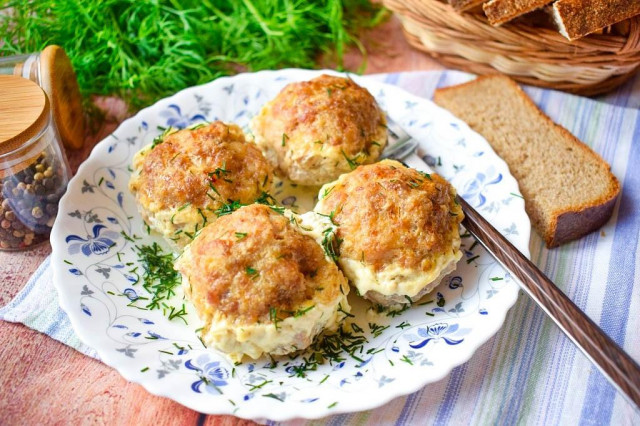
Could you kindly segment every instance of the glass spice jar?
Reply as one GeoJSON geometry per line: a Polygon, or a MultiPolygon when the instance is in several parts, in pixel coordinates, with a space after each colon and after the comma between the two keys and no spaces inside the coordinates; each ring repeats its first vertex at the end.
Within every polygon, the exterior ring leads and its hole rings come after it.
{"type": "Polygon", "coordinates": [[[69,166],[61,150],[58,135],[52,123],[49,100],[43,90],[35,83],[22,77],[0,75],[0,250],[22,250],[47,240],[57,214],[59,200],[65,191],[70,175],[69,166]]]}
{"type": "Polygon", "coordinates": [[[80,149],[84,142],[84,136],[85,126],[81,96],[77,78],[69,58],[62,47],[55,45],[49,45],[40,52],[30,54],[13,56],[0,56],[0,75],[11,75],[20,76],[31,80],[43,88],[49,99],[54,124],[65,148],[80,149]]]}

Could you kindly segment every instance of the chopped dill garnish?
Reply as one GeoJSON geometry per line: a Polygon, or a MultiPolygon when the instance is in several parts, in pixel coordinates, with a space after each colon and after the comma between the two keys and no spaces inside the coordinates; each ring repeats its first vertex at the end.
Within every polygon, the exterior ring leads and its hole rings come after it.
{"type": "Polygon", "coordinates": [[[420,174],[429,180],[432,180],[432,178],[430,174],[425,172],[419,171],[420,174]]]}
{"type": "Polygon", "coordinates": [[[181,309],[177,310],[174,306],[169,306],[168,308],[170,309],[167,316],[168,316],[169,320],[173,320],[174,318],[178,318],[183,320],[186,324],[187,323],[184,317],[187,313],[184,304],[182,304],[181,309]]]}
{"type": "Polygon", "coordinates": [[[270,383],[272,383],[272,380],[267,380],[265,379],[264,381],[257,385],[249,385],[251,386],[249,390],[251,392],[261,388],[270,383]]]}
{"type": "Polygon", "coordinates": [[[314,341],[309,350],[313,353],[306,364],[307,369],[313,369],[317,368],[317,364],[321,364],[327,359],[331,364],[341,362],[345,360],[345,354],[354,357],[356,353],[361,353],[365,344],[369,341],[361,334],[356,334],[345,330],[341,325],[335,333],[325,335],[323,339],[314,341]]]}
{"type": "Polygon", "coordinates": [[[323,239],[321,244],[324,249],[327,256],[334,262],[338,260],[339,256],[339,249],[342,239],[338,238],[334,229],[332,228],[328,228],[323,231],[323,239]]]}
{"type": "MultiPolygon", "coordinates": [[[[219,196],[221,196],[217,189],[215,187],[211,182],[209,182],[209,186],[213,192],[219,196]]],[[[215,201],[213,198],[213,197],[210,196],[211,199],[215,201]]],[[[209,195],[208,192],[207,195],[209,195]]]]}
{"type": "Polygon", "coordinates": [[[248,235],[247,233],[235,232],[235,236],[238,240],[242,240],[243,239],[248,235]]]}
{"type": "Polygon", "coordinates": [[[342,313],[345,317],[354,317],[356,316],[344,310],[340,303],[339,305],[338,303],[338,307],[337,311],[342,313]]]}
{"type": "Polygon", "coordinates": [[[207,223],[208,221],[206,216],[205,216],[200,208],[197,209],[197,210],[200,216],[202,217],[203,221],[203,228],[207,223]]]}
{"type": "Polygon", "coordinates": [[[318,215],[329,218],[331,223],[336,226],[338,226],[338,223],[335,222],[335,217],[336,211],[334,210],[329,213],[331,214],[325,214],[317,212],[318,215]]]}
{"type": "Polygon", "coordinates": [[[411,305],[409,304],[405,304],[399,309],[390,309],[386,311],[386,315],[389,317],[395,317],[400,315],[409,309],[410,309],[411,305]]]}
{"type": "Polygon", "coordinates": [[[187,208],[191,203],[192,202],[188,202],[186,203],[180,207],[179,206],[178,211],[181,211],[187,208]]]}
{"type": "Polygon", "coordinates": [[[256,201],[256,203],[268,205],[272,205],[276,203],[276,199],[271,195],[267,192],[263,191],[256,201]]]}
{"type": "Polygon", "coordinates": [[[165,253],[159,245],[155,242],[151,245],[145,245],[135,246],[135,251],[138,257],[138,261],[142,264],[144,271],[142,276],[143,288],[151,295],[151,299],[144,308],[151,310],[165,308],[162,312],[172,320],[177,318],[187,323],[185,318],[186,312],[184,304],[179,309],[174,306],[167,305],[166,302],[174,296],[177,288],[181,283],[181,276],[173,267],[173,255],[170,253],[165,253]]]}
{"type": "Polygon", "coordinates": [[[293,313],[294,318],[295,317],[299,317],[305,314],[311,310],[316,306],[314,305],[312,305],[306,308],[299,309],[293,313]]]}
{"type": "Polygon", "coordinates": [[[121,235],[123,236],[125,240],[131,242],[135,242],[135,240],[133,238],[123,231],[120,231],[121,235]]]}
{"type": "Polygon", "coordinates": [[[479,244],[478,240],[475,240],[469,249],[469,251],[471,251],[479,244]]]}
{"type": "Polygon", "coordinates": [[[403,358],[402,356],[401,361],[405,362],[411,365],[413,365],[413,362],[406,356],[408,355],[403,355],[403,358]]]}
{"type": "Polygon", "coordinates": [[[305,231],[312,231],[313,228],[309,227],[306,227],[300,224],[297,219],[294,215],[292,215],[289,220],[291,224],[305,231]]]}
{"type": "Polygon", "coordinates": [[[269,311],[269,316],[270,320],[274,325],[275,329],[277,330],[279,329],[279,325],[278,324],[279,320],[277,312],[277,308],[273,307],[271,307],[269,311]]]}
{"type": "Polygon", "coordinates": [[[362,165],[357,161],[360,156],[364,154],[365,153],[357,153],[355,157],[351,158],[350,159],[344,151],[345,150],[341,150],[341,152],[343,156],[347,162],[351,170],[353,170],[359,166],[360,165],[362,165]]]}
{"type": "Polygon", "coordinates": [[[282,402],[284,402],[284,400],[279,396],[273,393],[267,393],[269,394],[265,394],[261,396],[266,397],[272,398],[278,400],[282,402]]]}
{"type": "Polygon", "coordinates": [[[256,203],[263,204],[268,206],[274,211],[280,214],[284,214],[284,212],[285,208],[281,206],[276,205],[276,200],[273,196],[268,193],[263,191],[259,198],[255,201],[256,203]]]}
{"type": "Polygon", "coordinates": [[[396,328],[398,328],[403,329],[407,327],[410,327],[410,323],[409,323],[405,321],[404,321],[395,327],[396,328]]]}
{"type": "Polygon", "coordinates": [[[233,200],[228,203],[224,204],[223,206],[213,212],[219,217],[233,213],[236,210],[242,207],[244,205],[237,200],[233,200]]]}
{"type": "Polygon", "coordinates": [[[284,147],[286,143],[286,142],[289,138],[288,137],[285,133],[283,133],[282,138],[281,146],[284,147]]]}
{"type": "Polygon", "coordinates": [[[369,328],[372,333],[373,333],[374,337],[379,337],[382,333],[382,332],[390,327],[389,325],[385,326],[382,326],[375,323],[368,323],[369,328]]]}
{"type": "Polygon", "coordinates": [[[493,281],[499,281],[505,279],[501,277],[491,277],[490,280],[493,281]]]}
{"type": "Polygon", "coordinates": [[[165,138],[168,134],[172,132],[173,128],[171,126],[167,128],[162,127],[158,125],[158,130],[162,130],[162,133],[158,136],[154,138],[152,142],[151,149],[155,148],[158,145],[163,142],[165,138]]]}
{"type": "Polygon", "coordinates": [[[335,187],[335,185],[330,187],[324,190],[323,193],[322,199],[323,199],[327,198],[330,193],[332,192],[335,187]]]}
{"type": "Polygon", "coordinates": [[[259,272],[255,269],[247,266],[245,269],[246,274],[248,275],[253,279],[257,278],[259,276],[259,272]]]}
{"type": "Polygon", "coordinates": [[[219,179],[224,176],[228,175],[230,172],[226,167],[226,162],[223,162],[223,164],[221,168],[220,167],[216,168],[213,172],[208,173],[208,177],[213,178],[215,175],[215,178],[219,179]]]}
{"type": "Polygon", "coordinates": [[[481,256],[478,255],[476,255],[466,260],[466,263],[469,264],[481,256]]]}

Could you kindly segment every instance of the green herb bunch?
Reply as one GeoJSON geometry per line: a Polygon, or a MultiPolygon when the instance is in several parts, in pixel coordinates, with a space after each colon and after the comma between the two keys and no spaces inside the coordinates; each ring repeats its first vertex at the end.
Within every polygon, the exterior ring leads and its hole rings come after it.
{"type": "Polygon", "coordinates": [[[373,27],[386,17],[387,11],[367,0],[68,0],[0,0],[0,56],[39,51],[49,44],[57,44],[63,47],[71,58],[83,95],[118,95],[136,109],[186,87],[207,82],[215,78],[240,72],[289,67],[314,68],[320,55],[332,54],[331,58],[341,69],[343,55],[348,45],[355,44],[363,50],[356,36],[364,28],[373,27]]]}

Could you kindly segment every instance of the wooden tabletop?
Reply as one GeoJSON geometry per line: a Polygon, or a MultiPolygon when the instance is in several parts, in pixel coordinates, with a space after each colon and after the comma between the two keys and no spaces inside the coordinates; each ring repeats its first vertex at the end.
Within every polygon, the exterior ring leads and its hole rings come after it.
{"type": "MultiPolygon", "coordinates": [[[[113,369],[23,325],[0,321],[0,423],[9,424],[32,423],[51,423],[168,424],[251,424],[253,423],[230,416],[209,416],[198,413],[168,399],[149,394],[140,385],[128,382],[113,369]]],[[[369,55],[366,73],[442,69],[441,65],[409,46],[402,36],[399,22],[395,18],[363,36],[369,55]]],[[[19,292],[36,269],[52,251],[48,242],[36,248],[21,252],[0,252],[0,306],[4,306],[19,292]]],[[[86,159],[94,145],[112,132],[126,116],[124,104],[116,99],[98,99],[97,102],[109,112],[106,123],[97,135],[88,136],[82,150],[67,153],[74,172],[82,161],[86,159]]],[[[362,58],[353,51],[346,57],[345,64],[349,69],[356,69],[362,58]]]]}

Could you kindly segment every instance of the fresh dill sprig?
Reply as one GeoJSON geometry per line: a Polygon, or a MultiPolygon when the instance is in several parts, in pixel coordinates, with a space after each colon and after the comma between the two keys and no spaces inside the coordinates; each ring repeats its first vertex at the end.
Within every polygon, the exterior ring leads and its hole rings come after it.
{"type": "Polygon", "coordinates": [[[4,35],[0,48],[0,56],[41,51],[48,44],[58,44],[65,49],[71,60],[77,75],[81,91],[87,100],[91,94],[121,96],[136,109],[186,87],[207,82],[221,76],[239,72],[292,67],[311,68],[326,66],[317,61],[325,53],[325,61],[334,62],[340,70],[346,47],[354,44],[365,54],[357,35],[365,28],[372,28],[390,15],[384,8],[367,0],[295,0],[229,1],[111,0],[100,2],[89,0],[4,0],[0,6],[0,34],[4,35]]]}

